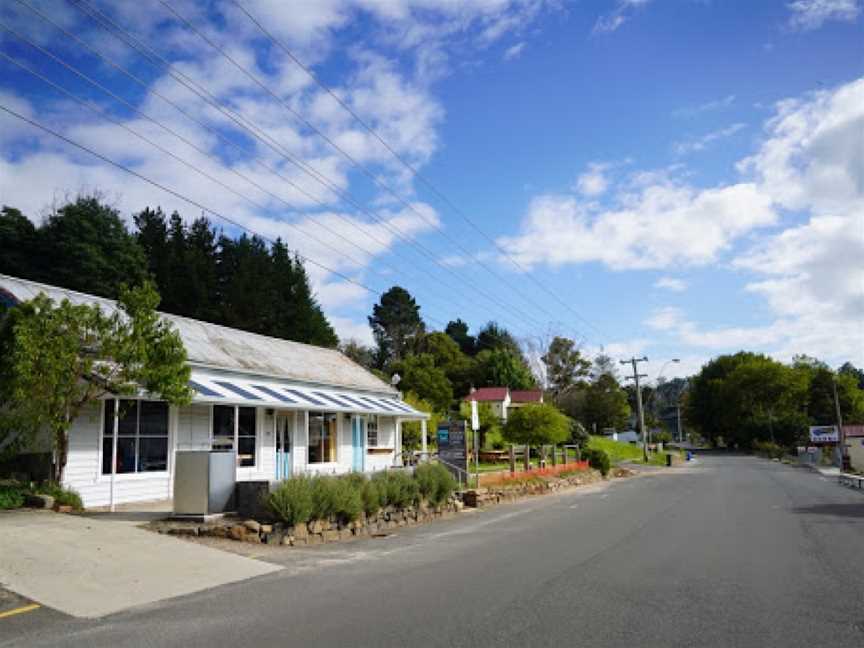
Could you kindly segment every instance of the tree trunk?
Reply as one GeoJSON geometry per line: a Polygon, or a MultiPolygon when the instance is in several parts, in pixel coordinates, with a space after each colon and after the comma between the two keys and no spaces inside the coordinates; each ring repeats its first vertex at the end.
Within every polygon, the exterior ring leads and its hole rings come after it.
{"type": "Polygon", "coordinates": [[[67,460],[69,440],[68,439],[68,426],[55,430],[55,444],[56,460],[54,466],[54,470],[53,481],[58,484],[62,483],[67,460]]]}

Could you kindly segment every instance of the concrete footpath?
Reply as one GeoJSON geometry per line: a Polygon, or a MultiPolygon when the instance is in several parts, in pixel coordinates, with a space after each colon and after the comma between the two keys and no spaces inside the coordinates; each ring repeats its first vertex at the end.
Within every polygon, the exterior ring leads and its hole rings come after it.
{"type": "Polygon", "coordinates": [[[90,517],[59,514],[47,511],[0,511],[0,585],[37,602],[76,617],[95,618],[137,606],[259,576],[279,570],[278,566],[163,536],[138,528],[140,521],[133,516],[90,517]]]}

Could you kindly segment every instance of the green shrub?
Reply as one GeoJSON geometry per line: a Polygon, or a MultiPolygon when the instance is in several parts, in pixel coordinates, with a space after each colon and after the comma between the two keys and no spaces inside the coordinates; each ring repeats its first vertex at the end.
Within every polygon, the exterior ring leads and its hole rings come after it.
{"type": "Polygon", "coordinates": [[[381,494],[376,483],[369,479],[365,479],[361,491],[361,497],[364,511],[367,516],[372,516],[378,513],[381,507],[381,494]]]}
{"type": "Polygon", "coordinates": [[[79,494],[74,490],[69,488],[65,488],[54,482],[44,482],[34,489],[35,494],[49,495],[54,498],[55,504],[63,506],[70,506],[77,511],[83,510],[83,502],[79,494]]]}
{"type": "Polygon", "coordinates": [[[363,509],[363,502],[361,496],[362,485],[358,478],[366,479],[359,475],[348,475],[342,477],[320,476],[312,479],[312,518],[325,520],[334,519],[343,524],[356,520],[363,509]]]}
{"type": "Polygon", "coordinates": [[[785,451],[783,447],[771,441],[754,441],[752,445],[753,451],[757,454],[771,459],[775,458],[780,459],[785,455],[785,451]]]}
{"type": "Polygon", "coordinates": [[[447,500],[456,487],[456,481],[446,467],[438,463],[426,463],[417,467],[414,475],[418,486],[420,496],[434,505],[438,505],[447,500]]]}
{"type": "Polygon", "coordinates": [[[307,477],[299,476],[283,481],[267,498],[267,507],[278,519],[290,526],[306,523],[310,520],[313,510],[312,481],[307,477]]]}
{"type": "Polygon", "coordinates": [[[407,473],[400,471],[384,471],[375,475],[373,479],[381,495],[380,501],[382,506],[391,506],[395,508],[405,508],[414,504],[418,501],[420,496],[418,482],[407,473]]]}
{"type": "Polygon", "coordinates": [[[25,501],[25,497],[27,492],[25,488],[16,484],[0,485],[0,510],[6,510],[19,508],[23,506],[25,501]]]}
{"type": "Polygon", "coordinates": [[[611,460],[609,455],[605,450],[593,448],[586,448],[583,452],[583,460],[587,460],[590,467],[599,470],[604,477],[607,476],[611,468],[611,460]]]}

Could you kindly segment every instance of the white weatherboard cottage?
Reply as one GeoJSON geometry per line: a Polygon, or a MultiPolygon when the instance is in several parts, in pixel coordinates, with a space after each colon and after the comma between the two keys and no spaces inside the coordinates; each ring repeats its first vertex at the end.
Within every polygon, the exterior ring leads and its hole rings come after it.
{"type": "MultiPolygon", "coordinates": [[[[163,313],[179,333],[186,348],[192,373],[190,384],[196,393],[191,406],[171,407],[166,402],[141,398],[108,398],[89,407],[72,423],[64,484],[79,492],[86,507],[105,506],[114,503],[169,499],[173,491],[173,461],[176,450],[237,450],[237,480],[280,480],[295,474],[372,472],[401,464],[401,422],[421,420],[425,447],[426,415],[402,402],[398,391],[337,351],[251,333],[163,313]],[[116,473],[112,471],[113,444],[117,443],[116,473]],[[115,430],[114,409],[120,412],[115,430]]],[[[34,298],[40,291],[55,301],[97,304],[108,313],[117,307],[113,301],[0,274],[0,302],[8,305],[34,298]]]]}

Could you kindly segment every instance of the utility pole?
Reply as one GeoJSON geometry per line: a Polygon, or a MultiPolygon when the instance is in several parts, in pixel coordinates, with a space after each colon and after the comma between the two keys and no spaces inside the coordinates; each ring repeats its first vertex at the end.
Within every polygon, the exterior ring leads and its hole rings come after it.
{"type": "Polygon", "coordinates": [[[836,376],[832,375],[832,381],[836,418],[838,429],[838,437],[840,448],[841,471],[846,470],[847,464],[847,451],[841,411],[840,407],[837,387],[836,376]]]}
{"type": "Polygon", "coordinates": [[[683,443],[684,439],[683,431],[681,425],[681,411],[680,404],[676,404],[677,429],[678,431],[679,443],[683,443]]]}
{"type": "MultiPolygon", "coordinates": [[[[648,357],[644,356],[640,358],[633,357],[629,360],[624,360],[618,361],[622,364],[632,364],[633,374],[632,378],[634,381],[637,402],[638,420],[643,448],[643,459],[647,464],[648,460],[647,439],[641,393],[641,389],[639,379],[647,376],[647,374],[638,374],[638,362],[648,362],[648,357]]],[[[631,379],[628,375],[626,379],[631,379]]]]}

